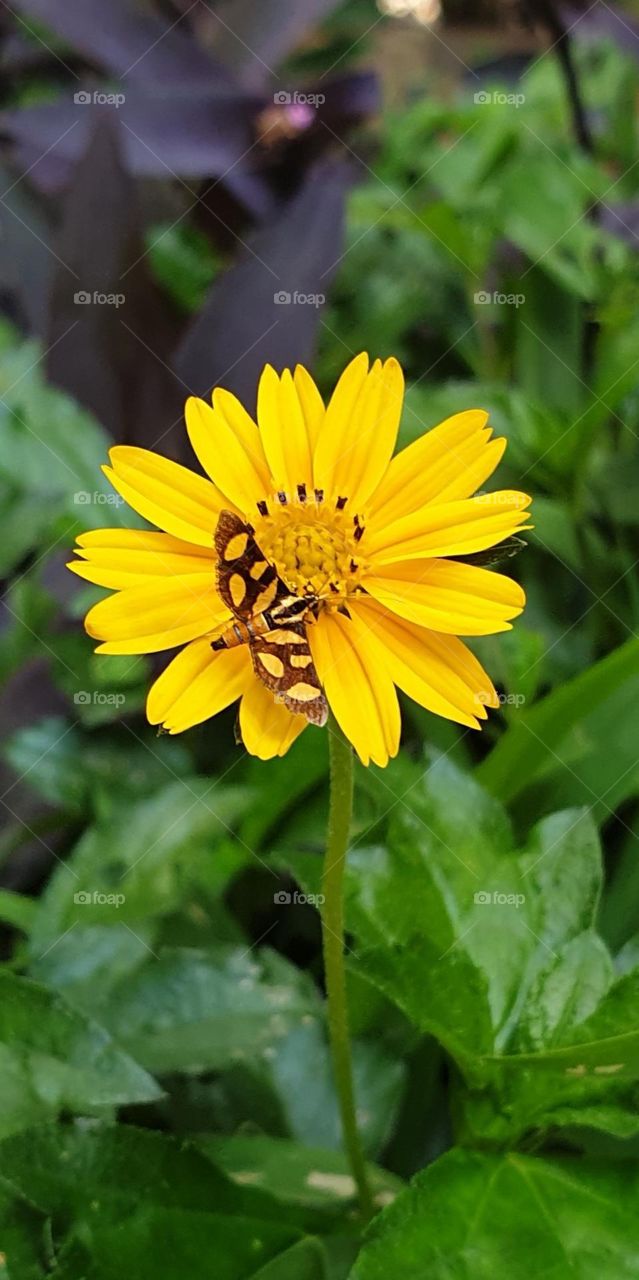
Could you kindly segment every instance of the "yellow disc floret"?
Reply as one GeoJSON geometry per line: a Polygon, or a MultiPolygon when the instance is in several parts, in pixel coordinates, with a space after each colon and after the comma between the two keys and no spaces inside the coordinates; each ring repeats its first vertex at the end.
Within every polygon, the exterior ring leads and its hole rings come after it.
{"type": "Polygon", "coordinates": [[[282,501],[283,494],[265,503],[268,513],[256,527],[256,538],[263,553],[276,568],[280,576],[294,594],[311,596],[338,604],[358,589],[362,566],[358,543],[361,533],[359,518],[347,513],[347,503],[342,499],[339,505],[321,500],[282,501]]]}

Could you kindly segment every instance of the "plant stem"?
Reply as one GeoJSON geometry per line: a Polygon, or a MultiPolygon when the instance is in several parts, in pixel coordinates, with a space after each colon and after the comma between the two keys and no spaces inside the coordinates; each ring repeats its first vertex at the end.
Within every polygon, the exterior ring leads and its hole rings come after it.
{"type": "Polygon", "coordinates": [[[351,747],[332,715],[328,724],[330,759],[330,792],[327,842],[322,883],[323,902],[321,911],[325,978],[328,1001],[328,1021],[335,1082],[339,1101],[344,1144],[358,1193],[362,1215],[368,1220],[373,1214],[374,1208],[356,1118],[344,964],[344,926],[343,885],[353,800],[353,759],[351,747]]]}

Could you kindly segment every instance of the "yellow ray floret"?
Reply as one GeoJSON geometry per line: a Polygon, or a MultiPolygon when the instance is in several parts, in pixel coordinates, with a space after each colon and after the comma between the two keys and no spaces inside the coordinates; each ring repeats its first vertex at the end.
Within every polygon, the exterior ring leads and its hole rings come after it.
{"type": "Polygon", "coordinates": [[[84,625],[102,653],[133,654],[177,650],[148,693],[148,721],[173,734],[188,730],[239,700],[239,726],[246,750],[264,759],[284,754],[307,725],[312,704],[319,724],[328,705],[363,762],[384,765],[400,747],[399,689],[433,713],[477,729],[500,699],[479,661],[459,637],[488,635],[509,629],[525,605],[524,591],[513,579],[480,564],[490,550],[529,527],[529,497],[515,489],[478,494],[502,458],[506,441],[492,438],[485,410],[466,409],[427,431],[394,457],[403,400],[403,375],[396,359],[372,361],[362,353],[347,366],[326,406],[310,374],[299,365],[293,372],[265,367],[259,383],[256,422],[232,393],[217,387],[210,404],[191,396],[186,407],[187,432],[204,476],[140,447],[115,446],[105,472],[119,495],[155,529],[106,529],[80,534],[71,568],[77,576],[113,592],[89,610],[84,625]],[[232,569],[222,575],[215,540],[223,511],[239,532],[225,545],[232,569]]]}

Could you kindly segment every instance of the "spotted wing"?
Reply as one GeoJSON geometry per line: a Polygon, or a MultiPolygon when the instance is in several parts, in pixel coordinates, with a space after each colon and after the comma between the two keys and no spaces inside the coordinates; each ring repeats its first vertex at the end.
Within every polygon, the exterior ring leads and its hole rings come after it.
{"type": "Polygon", "coordinates": [[[214,540],[217,557],[217,587],[222,600],[235,617],[248,620],[266,611],[284,595],[289,593],[278,576],[275,567],[267,561],[256,542],[252,528],[238,516],[228,511],[222,511],[219,517],[214,540]]]}
{"type": "Polygon", "coordinates": [[[277,700],[282,701],[291,712],[304,715],[311,723],[322,726],[326,723],[328,715],[328,705],[315,669],[308,642],[306,624],[302,621],[294,621],[251,639],[250,648],[255,672],[268,689],[273,692],[277,700]]]}

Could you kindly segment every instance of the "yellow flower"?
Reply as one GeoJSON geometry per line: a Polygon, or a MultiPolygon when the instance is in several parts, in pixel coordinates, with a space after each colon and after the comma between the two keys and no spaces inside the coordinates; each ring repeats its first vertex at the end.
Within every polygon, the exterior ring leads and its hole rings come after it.
{"type": "Polygon", "coordinates": [[[123,446],[112,448],[106,474],[126,503],[162,532],[117,529],[92,531],[78,537],[77,559],[68,567],[87,580],[116,592],[90,609],[84,624],[103,654],[138,654],[183,647],[151,687],[147,705],[148,720],[171,733],[185,731],[240,699],[239,726],[247,750],[264,759],[284,753],[308,723],[305,714],[293,714],[256,674],[248,643],[212,648],[236,621],[218,592],[218,558],[214,541],[221,512],[230,512],[249,524],[260,552],[295,600],[309,599],[303,621],[314,670],[330,708],[364,764],[384,765],[398,750],[401,722],[396,686],[432,712],[475,729],[499,699],[475,655],[457,638],[505,631],[526,602],[522,588],[506,576],[458,559],[491,548],[526,525],[529,497],[513,490],[473,496],[499,463],[506,441],[492,438],[485,411],[467,410],[446,420],[393,457],[403,397],[403,375],[395,358],[370,364],[363,353],[347,365],[326,408],[314,381],[302,366],[279,375],[268,365],[260,378],[256,424],[232,393],[217,388],[211,405],[192,397],[185,405],[190,442],[208,479],[145,449],[123,446]]]}

